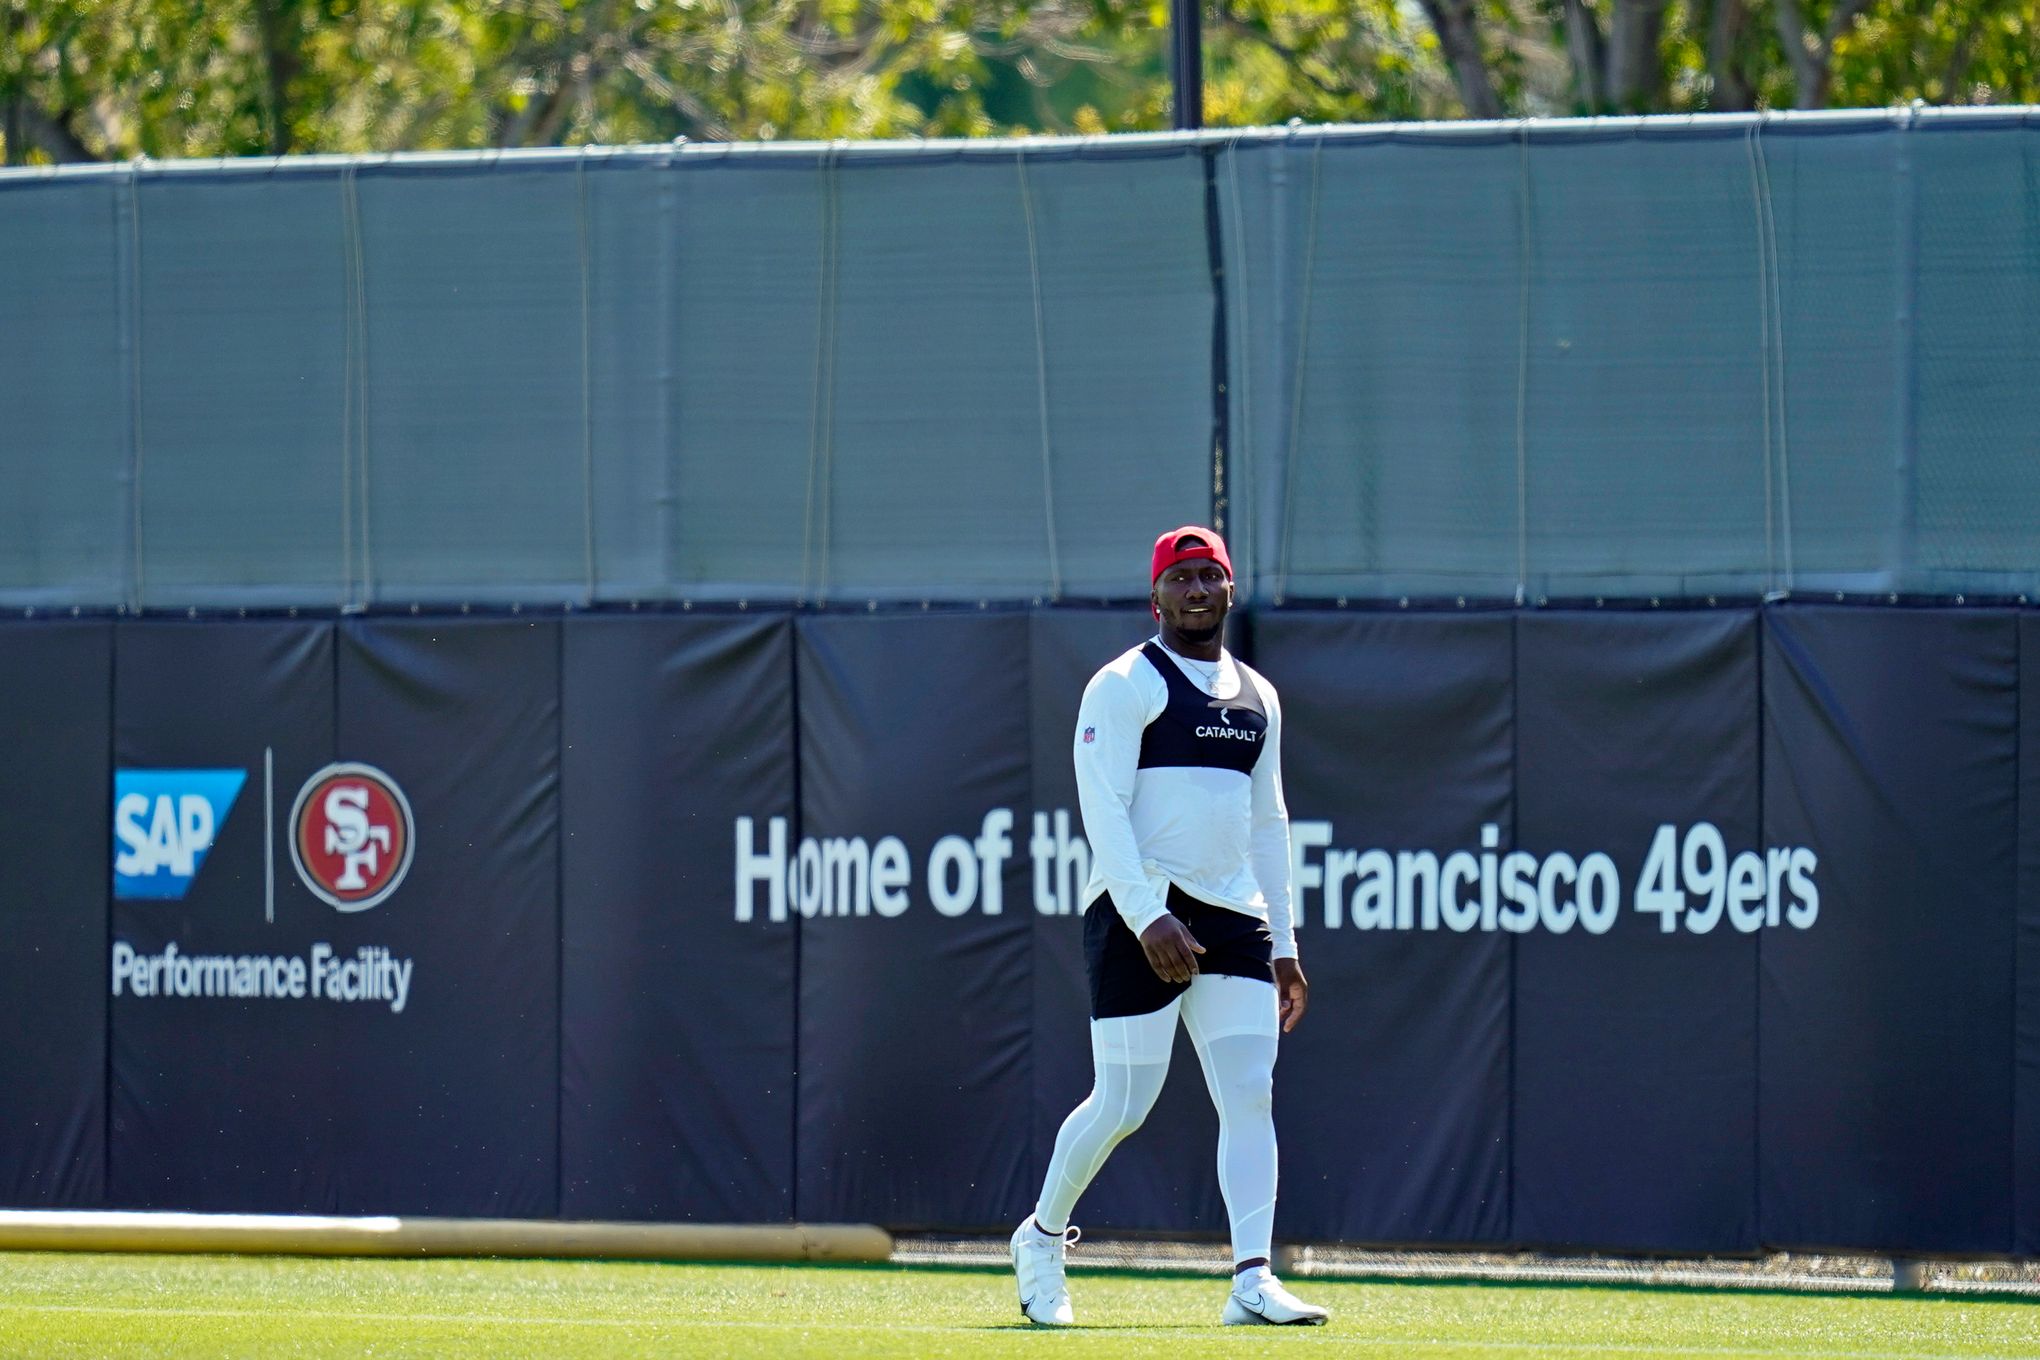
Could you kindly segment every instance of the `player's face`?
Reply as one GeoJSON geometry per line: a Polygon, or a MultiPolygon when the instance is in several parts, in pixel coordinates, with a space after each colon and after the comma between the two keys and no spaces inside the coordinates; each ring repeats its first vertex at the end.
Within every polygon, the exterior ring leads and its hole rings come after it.
{"type": "Polygon", "coordinates": [[[1170,566],[1155,583],[1153,597],[1164,631],[1191,643],[1204,644],[1216,642],[1233,601],[1233,585],[1226,570],[1209,559],[1193,559],[1170,566]]]}

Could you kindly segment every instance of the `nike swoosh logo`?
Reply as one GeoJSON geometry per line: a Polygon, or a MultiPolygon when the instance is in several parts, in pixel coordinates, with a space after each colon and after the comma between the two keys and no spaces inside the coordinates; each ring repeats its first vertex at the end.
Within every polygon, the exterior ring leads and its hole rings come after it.
{"type": "Polygon", "coordinates": [[[1264,1296],[1258,1293],[1250,1297],[1235,1295],[1242,1305],[1258,1314],[1262,1311],[1264,1304],[1264,1296]]]}

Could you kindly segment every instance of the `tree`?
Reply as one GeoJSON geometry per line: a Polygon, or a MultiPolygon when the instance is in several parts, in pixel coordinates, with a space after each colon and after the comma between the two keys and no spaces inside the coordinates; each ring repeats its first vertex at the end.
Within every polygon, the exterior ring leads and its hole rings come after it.
{"type": "Polygon", "coordinates": [[[1537,0],[1529,10],[1475,0],[1423,0],[1461,95],[1461,109],[1473,116],[1729,111],[1763,108],[1880,107],[1924,97],[1939,102],[2025,102],[2040,96],[2034,73],[2032,38],[2040,29],[2040,4],[2032,0],[1572,0],[1537,0]],[[1497,55],[1505,39],[1563,57],[1558,63],[1523,63],[1525,77],[1512,88],[1496,79],[1506,68],[1497,55]]]}
{"type": "MultiPolygon", "coordinates": [[[[5,163],[706,139],[849,138],[1152,129],[1169,125],[1168,0],[0,0],[0,154],[5,163]]],[[[1939,102],[2017,102],[2040,98],[2040,0],[1418,0],[1206,0],[1206,121],[1215,125],[1894,104],[1916,98],[1939,102]]]]}

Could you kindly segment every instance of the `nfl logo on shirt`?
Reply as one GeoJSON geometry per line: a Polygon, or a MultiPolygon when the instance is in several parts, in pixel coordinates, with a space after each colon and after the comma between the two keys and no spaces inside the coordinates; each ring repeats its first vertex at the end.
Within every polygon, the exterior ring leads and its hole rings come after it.
{"type": "Polygon", "coordinates": [[[1086,744],[1091,744],[1095,742],[1095,726],[1087,726],[1082,733],[1082,741],[1086,744]]]}

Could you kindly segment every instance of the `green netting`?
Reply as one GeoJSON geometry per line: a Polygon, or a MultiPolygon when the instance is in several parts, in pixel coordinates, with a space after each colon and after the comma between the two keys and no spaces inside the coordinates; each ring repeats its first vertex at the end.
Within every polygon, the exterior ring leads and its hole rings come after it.
{"type": "Polygon", "coordinates": [[[622,150],[0,172],[0,539],[0,599],[17,605],[234,606],[749,598],[790,600],[1095,598],[1139,594],[1141,545],[1160,526],[1219,517],[1257,598],[1663,596],[1830,591],[2019,594],[2040,584],[2040,184],[2034,116],[2023,110],[1469,124],[1002,142],[622,150]]]}

